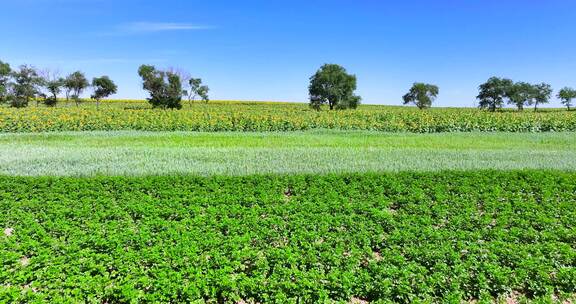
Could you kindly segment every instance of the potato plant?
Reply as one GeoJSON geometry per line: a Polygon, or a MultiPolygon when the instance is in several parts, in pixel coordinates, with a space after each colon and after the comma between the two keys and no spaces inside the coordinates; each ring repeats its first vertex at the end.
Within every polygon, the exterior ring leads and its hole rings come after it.
{"type": "Polygon", "coordinates": [[[224,177],[205,178],[185,176],[136,178],[122,177],[75,178],[37,177],[0,177],[0,259],[0,303],[176,303],[180,302],[239,303],[308,303],[364,301],[382,303],[447,302],[451,303],[504,301],[511,298],[542,302],[567,299],[576,294],[576,174],[552,171],[470,172],[224,177]]]}

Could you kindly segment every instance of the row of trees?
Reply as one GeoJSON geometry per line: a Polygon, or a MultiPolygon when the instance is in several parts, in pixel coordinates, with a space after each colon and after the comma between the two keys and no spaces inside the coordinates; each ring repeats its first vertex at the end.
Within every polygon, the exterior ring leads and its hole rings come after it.
{"type": "MultiPolygon", "coordinates": [[[[493,111],[502,108],[505,103],[516,106],[519,111],[522,111],[525,107],[534,105],[535,112],[539,105],[549,103],[553,91],[550,85],[546,83],[532,84],[525,82],[515,82],[509,79],[503,78],[493,77],[479,87],[479,94],[477,98],[479,101],[479,107],[493,111]]],[[[557,96],[570,111],[572,105],[572,100],[576,98],[576,90],[569,87],[565,87],[558,92],[557,96]]]]}
{"type": "MultiPolygon", "coordinates": [[[[13,107],[19,108],[28,106],[31,101],[35,100],[37,104],[41,103],[51,107],[56,106],[61,93],[65,94],[66,101],[73,100],[77,106],[83,101],[80,97],[87,89],[92,88],[93,93],[90,97],[95,100],[98,108],[101,100],[117,93],[117,85],[107,76],[93,78],[91,83],[80,70],[61,78],[58,73],[45,70],[41,71],[29,65],[22,65],[17,69],[13,70],[8,63],[0,62],[0,103],[6,103],[13,107]]],[[[198,98],[205,102],[209,101],[208,93],[210,88],[202,84],[202,79],[190,77],[185,71],[173,69],[163,71],[149,65],[143,65],[137,70],[143,81],[143,88],[149,92],[151,96],[148,100],[153,107],[182,109],[182,97],[186,97],[191,104],[198,98]]]]}
{"type": "Polygon", "coordinates": [[[81,71],[74,72],[64,77],[59,77],[57,72],[44,71],[40,71],[31,66],[23,65],[13,71],[9,64],[0,61],[0,103],[8,103],[10,106],[19,108],[28,106],[30,101],[34,100],[38,103],[42,102],[47,106],[53,107],[57,105],[59,95],[64,91],[67,101],[71,99],[75,101],[77,106],[81,101],[80,96],[88,87],[93,87],[92,99],[96,100],[98,106],[101,99],[108,97],[117,92],[117,85],[107,76],[93,78],[91,83],[81,71]]]}
{"type": "MultiPolygon", "coordinates": [[[[320,110],[322,105],[328,105],[329,109],[356,109],[360,103],[361,97],[354,94],[357,86],[356,75],[348,74],[344,68],[335,64],[324,64],[310,79],[309,91],[310,99],[310,105],[313,109],[320,110]]],[[[549,103],[553,91],[550,85],[545,83],[537,84],[531,84],[524,82],[517,82],[507,79],[492,77],[485,83],[480,85],[478,99],[480,108],[495,111],[502,108],[506,102],[515,106],[521,111],[524,107],[533,105],[536,111],[541,104],[549,103]]],[[[425,109],[430,107],[439,94],[439,86],[418,82],[413,84],[408,93],[403,96],[404,104],[414,104],[420,109],[425,109]]],[[[572,100],[576,98],[576,89],[565,87],[558,92],[557,96],[570,111],[572,105],[572,100]]]]}
{"type": "MultiPolygon", "coordinates": [[[[50,106],[56,106],[59,94],[64,91],[67,101],[72,98],[78,106],[81,101],[80,96],[89,86],[93,88],[92,99],[96,100],[97,108],[101,99],[109,97],[117,92],[117,85],[107,76],[93,78],[91,83],[82,72],[76,71],[63,78],[58,76],[57,73],[41,72],[31,66],[23,65],[13,71],[9,64],[0,61],[0,103],[7,103],[14,107],[26,107],[32,99],[50,106]]],[[[197,97],[208,103],[209,88],[203,84],[201,79],[188,76],[185,72],[173,69],[160,70],[151,65],[142,65],[137,71],[143,82],[143,89],[149,92],[148,102],[155,108],[181,109],[184,95],[191,104],[197,97]]],[[[311,77],[309,86],[310,106],[319,111],[323,105],[328,105],[329,109],[356,109],[360,103],[361,97],[355,94],[357,83],[356,75],[348,74],[344,67],[334,64],[325,64],[311,77]]],[[[515,106],[521,111],[527,106],[533,106],[536,111],[538,106],[549,102],[553,91],[550,85],[545,83],[535,84],[514,81],[504,78],[493,77],[479,87],[479,107],[493,111],[500,109],[507,103],[515,106]]],[[[414,83],[408,93],[403,96],[404,104],[413,104],[422,109],[430,108],[440,92],[438,86],[425,83],[414,83]]],[[[572,100],[576,98],[576,89],[565,87],[556,95],[570,111],[572,105],[572,100]]]]}

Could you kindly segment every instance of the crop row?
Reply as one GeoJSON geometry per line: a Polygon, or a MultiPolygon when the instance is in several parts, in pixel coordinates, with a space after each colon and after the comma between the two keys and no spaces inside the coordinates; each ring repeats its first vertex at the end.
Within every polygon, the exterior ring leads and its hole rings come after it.
{"type": "Polygon", "coordinates": [[[304,108],[287,105],[271,106],[267,105],[219,104],[196,107],[183,111],[158,111],[146,109],[126,109],[110,108],[97,110],[92,108],[59,108],[55,109],[41,108],[16,109],[0,108],[0,132],[80,131],[93,130],[203,131],[286,131],[316,129],[372,130],[394,132],[416,132],[423,133],[446,132],[492,131],[527,132],[566,131],[576,131],[576,112],[560,112],[518,113],[512,112],[490,113],[479,110],[462,110],[440,109],[433,111],[415,111],[381,108],[374,110],[368,107],[352,111],[317,112],[304,108]]]}
{"type": "Polygon", "coordinates": [[[364,301],[405,303],[424,302],[460,303],[466,301],[485,303],[497,299],[505,301],[564,299],[576,295],[576,174],[552,171],[480,172],[412,173],[368,175],[212,177],[88,178],[0,178],[0,222],[4,231],[0,238],[0,302],[38,302],[135,303],[139,302],[302,303],[364,301]]]}

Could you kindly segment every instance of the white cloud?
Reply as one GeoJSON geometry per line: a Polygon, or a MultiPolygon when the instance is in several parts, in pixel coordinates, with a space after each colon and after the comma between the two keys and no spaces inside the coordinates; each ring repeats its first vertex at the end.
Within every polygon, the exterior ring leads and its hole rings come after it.
{"type": "Polygon", "coordinates": [[[184,31],[203,30],[208,30],[214,28],[210,26],[189,24],[190,23],[182,23],[160,22],[134,22],[119,26],[119,31],[123,33],[148,33],[168,31],[184,31]]]}

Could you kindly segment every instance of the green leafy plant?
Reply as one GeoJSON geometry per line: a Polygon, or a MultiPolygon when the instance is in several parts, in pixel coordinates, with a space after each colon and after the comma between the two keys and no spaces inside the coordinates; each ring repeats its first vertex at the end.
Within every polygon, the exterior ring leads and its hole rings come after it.
{"type": "Polygon", "coordinates": [[[82,131],[105,130],[188,131],[289,131],[319,129],[354,130],[366,130],[392,132],[438,133],[443,132],[471,132],[475,131],[488,132],[502,131],[509,132],[547,132],[576,131],[576,113],[565,111],[543,109],[536,113],[531,111],[523,113],[504,110],[498,113],[493,113],[476,109],[452,108],[433,108],[427,111],[421,111],[405,107],[363,105],[354,111],[316,111],[303,104],[288,103],[230,102],[215,101],[208,104],[200,103],[180,111],[159,111],[151,110],[145,101],[125,101],[119,102],[106,100],[107,108],[98,110],[88,104],[81,108],[56,108],[50,109],[34,107],[21,111],[0,106],[0,132],[82,131]]]}
{"type": "Polygon", "coordinates": [[[0,177],[0,261],[0,302],[14,303],[67,302],[119,303],[138,302],[211,302],[226,303],[249,302],[346,302],[357,301],[403,303],[424,302],[491,302],[513,297],[517,301],[549,302],[554,297],[560,300],[574,296],[576,277],[574,239],[574,219],[576,215],[576,174],[553,171],[530,171],[512,172],[479,171],[463,172],[280,176],[218,177],[207,178],[186,176],[133,178],[109,177],[87,178],[26,178],[0,177]]]}

